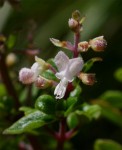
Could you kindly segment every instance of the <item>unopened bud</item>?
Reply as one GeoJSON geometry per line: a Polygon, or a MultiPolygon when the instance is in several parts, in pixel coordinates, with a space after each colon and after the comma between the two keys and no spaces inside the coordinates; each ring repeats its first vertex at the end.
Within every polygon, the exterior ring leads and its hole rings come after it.
{"type": "Polygon", "coordinates": [[[68,41],[61,41],[57,39],[51,38],[50,39],[50,40],[55,46],[65,48],[70,50],[74,49],[73,45],[68,41]]]}
{"type": "Polygon", "coordinates": [[[91,47],[94,51],[99,51],[97,52],[102,51],[106,48],[107,44],[107,43],[103,36],[99,36],[101,37],[97,37],[89,41],[89,43],[91,47]]]}
{"type": "Polygon", "coordinates": [[[95,74],[90,73],[90,74],[85,73],[81,73],[78,77],[81,79],[84,84],[88,85],[92,85],[96,82],[95,78],[95,74]]]}
{"type": "Polygon", "coordinates": [[[47,63],[42,59],[36,56],[35,55],[35,60],[41,67],[41,71],[43,71],[49,68],[49,64],[47,63]]]}
{"type": "Polygon", "coordinates": [[[41,76],[39,76],[35,82],[36,87],[43,89],[44,89],[50,86],[51,84],[52,86],[52,81],[45,78],[41,76]]]}
{"type": "Polygon", "coordinates": [[[89,47],[89,43],[87,41],[83,41],[83,42],[78,43],[78,50],[81,52],[86,52],[87,51],[89,47]]]}
{"type": "Polygon", "coordinates": [[[73,32],[77,32],[76,33],[80,31],[81,28],[80,25],[77,20],[76,20],[72,18],[70,19],[69,19],[68,23],[70,28],[73,32]]]}
{"type": "Polygon", "coordinates": [[[72,13],[72,18],[76,20],[77,21],[79,21],[81,16],[80,12],[77,10],[72,13]]]}
{"type": "Polygon", "coordinates": [[[7,66],[11,66],[15,64],[17,62],[17,58],[15,54],[13,53],[9,53],[6,58],[6,62],[7,66]]]}
{"type": "Polygon", "coordinates": [[[74,19],[73,18],[69,19],[68,23],[70,28],[73,30],[78,26],[78,22],[74,19]]]}
{"type": "Polygon", "coordinates": [[[34,72],[30,69],[28,68],[22,68],[19,73],[19,81],[20,81],[24,84],[30,84],[34,82],[35,80],[34,72]]]}

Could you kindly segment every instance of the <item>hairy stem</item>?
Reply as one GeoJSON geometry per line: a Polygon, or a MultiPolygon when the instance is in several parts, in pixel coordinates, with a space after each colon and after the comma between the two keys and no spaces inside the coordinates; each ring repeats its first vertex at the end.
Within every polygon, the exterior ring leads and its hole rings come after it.
{"type": "Polygon", "coordinates": [[[78,131],[78,127],[77,127],[73,129],[72,129],[67,132],[66,132],[65,136],[66,140],[68,140],[73,137],[76,132],[78,131]]]}
{"type": "Polygon", "coordinates": [[[74,52],[73,56],[74,58],[78,57],[79,52],[78,51],[78,45],[80,38],[80,33],[78,32],[79,33],[75,33],[74,36],[74,52]]]}

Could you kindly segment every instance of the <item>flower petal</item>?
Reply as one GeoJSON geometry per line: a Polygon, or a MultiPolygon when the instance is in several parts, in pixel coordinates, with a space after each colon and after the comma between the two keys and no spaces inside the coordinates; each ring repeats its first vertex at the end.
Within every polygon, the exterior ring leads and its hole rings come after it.
{"type": "Polygon", "coordinates": [[[38,78],[36,77],[40,74],[39,73],[43,72],[42,71],[41,67],[37,62],[35,63],[31,66],[31,69],[34,73],[35,78],[38,78]]]}
{"type": "Polygon", "coordinates": [[[56,87],[54,93],[55,96],[56,94],[56,99],[60,99],[64,97],[68,83],[68,80],[65,78],[64,77],[56,87]]]}
{"type": "Polygon", "coordinates": [[[60,72],[66,69],[67,66],[69,62],[69,59],[65,53],[61,51],[60,50],[56,56],[55,56],[54,60],[57,67],[59,71],[60,72]]]}
{"type": "Polygon", "coordinates": [[[70,58],[67,71],[66,76],[66,77],[70,83],[72,81],[74,76],[75,76],[82,70],[83,66],[84,63],[82,58],[80,57],[72,59],[71,60],[70,58]]]}

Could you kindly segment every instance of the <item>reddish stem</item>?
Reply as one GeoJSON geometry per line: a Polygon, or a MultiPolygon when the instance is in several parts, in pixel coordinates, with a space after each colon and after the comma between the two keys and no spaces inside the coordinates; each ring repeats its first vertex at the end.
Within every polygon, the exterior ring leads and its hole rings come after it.
{"type": "Polygon", "coordinates": [[[66,131],[65,138],[67,140],[69,140],[71,137],[72,139],[72,137],[76,132],[78,129],[78,127],[77,127],[73,129],[72,129],[67,132],[66,131]]]}
{"type": "Polygon", "coordinates": [[[55,68],[51,65],[49,65],[49,69],[55,74],[57,72],[55,68]]]}
{"type": "Polygon", "coordinates": [[[65,140],[66,124],[66,122],[65,118],[63,118],[60,123],[59,131],[57,140],[58,140],[57,146],[57,150],[63,150],[63,148],[65,140]]]}
{"type": "Polygon", "coordinates": [[[78,49],[78,45],[80,38],[80,33],[78,32],[79,33],[75,33],[74,38],[74,51],[73,58],[77,58],[79,54],[78,49]]]}

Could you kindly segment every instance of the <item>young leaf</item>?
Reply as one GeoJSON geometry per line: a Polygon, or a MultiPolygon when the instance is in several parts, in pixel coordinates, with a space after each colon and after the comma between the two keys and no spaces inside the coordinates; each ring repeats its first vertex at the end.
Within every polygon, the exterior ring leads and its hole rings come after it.
{"type": "Polygon", "coordinates": [[[74,128],[78,126],[80,121],[77,114],[75,112],[70,114],[69,115],[67,118],[67,123],[69,127],[70,128],[74,128]]]}
{"type": "Polygon", "coordinates": [[[122,68],[120,68],[116,70],[114,75],[116,79],[120,82],[122,82],[122,68]]]}
{"type": "Polygon", "coordinates": [[[9,49],[13,48],[14,45],[16,41],[16,39],[15,35],[13,35],[11,34],[8,38],[6,42],[7,46],[9,49]]]}
{"type": "Polygon", "coordinates": [[[35,111],[36,110],[30,107],[22,106],[24,107],[20,107],[19,110],[24,112],[24,115],[27,115],[35,111]]]}
{"type": "Polygon", "coordinates": [[[89,71],[93,65],[96,61],[102,61],[102,59],[98,57],[94,58],[93,58],[89,60],[85,63],[83,68],[82,71],[85,72],[89,71]]]}
{"type": "Polygon", "coordinates": [[[67,111],[66,109],[65,114],[66,117],[67,115],[75,110],[75,107],[77,103],[78,99],[77,97],[69,97],[66,102],[67,111]]]}
{"type": "Polygon", "coordinates": [[[85,104],[83,108],[83,112],[84,110],[85,114],[88,114],[86,115],[90,117],[88,118],[92,118],[91,119],[93,118],[96,119],[100,116],[101,112],[101,107],[98,105],[87,105],[85,104]]]}
{"type": "Polygon", "coordinates": [[[47,124],[51,122],[52,120],[53,122],[53,117],[50,115],[48,115],[38,110],[35,110],[35,111],[25,116],[20,119],[7,129],[2,133],[7,134],[19,134],[30,131],[33,129],[38,128],[47,124]]]}
{"type": "Polygon", "coordinates": [[[47,114],[54,114],[55,112],[56,101],[55,100],[52,96],[48,95],[43,95],[41,96],[37,99],[35,104],[35,108],[38,109],[43,112],[47,114]]]}
{"type": "Polygon", "coordinates": [[[75,89],[71,92],[69,97],[77,97],[81,94],[82,90],[80,86],[78,84],[75,89]]]}
{"type": "Polygon", "coordinates": [[[52,71],[48,70],[46,70],[46,71],[42,73],[42,75],[43,77],[48,79],[51,80],[57,80],[56,76],[55,75],[52,71]]]}
{"type": "Polygon", "coordinates": [[[122,118],[120,110],[114,107],[107,102],[108,101],[102,100],[97,100],[93,102],[97,104],[101,107],[102,116],[104,116],[106,118],[120,127],[122,127],[122,118]]]}
{"type": "Polygon", "coordinates": [[[60,117],[64,116],[64,114],[66,110],[66,101],[63,99],[56,101],[56,116],[60,117]]]}
{"type": "Polygon", "coordinates": [[[79,115],[83,115],[90,119],[90,120],[93,119],[97,119],[101,114],[101,107],[98,105],[89,105],[85,103],[86,104],[81,105],[81,109],[80,107],[81,110],[77,110],[76,113],[79,115]]]}
{"type": "Polygon", "coordinates": [[[7,95],[6,89],[4,84],[0,83],[0,97],[7,95]]]}
{"type": "Polygon", "coordinates": [[[94,146],[94,150],[122,150],[122,146],[118,143],[112,140],[105,140],[99,139],[95,142],[94,146]]]}
{"type": "Polygon", "coordinates": [[[113,107],[122,108],[122,92],[118,91],[107,91],[101,95],[100,98],[102,100],[104,100],[110,103],[113,107]]]}

